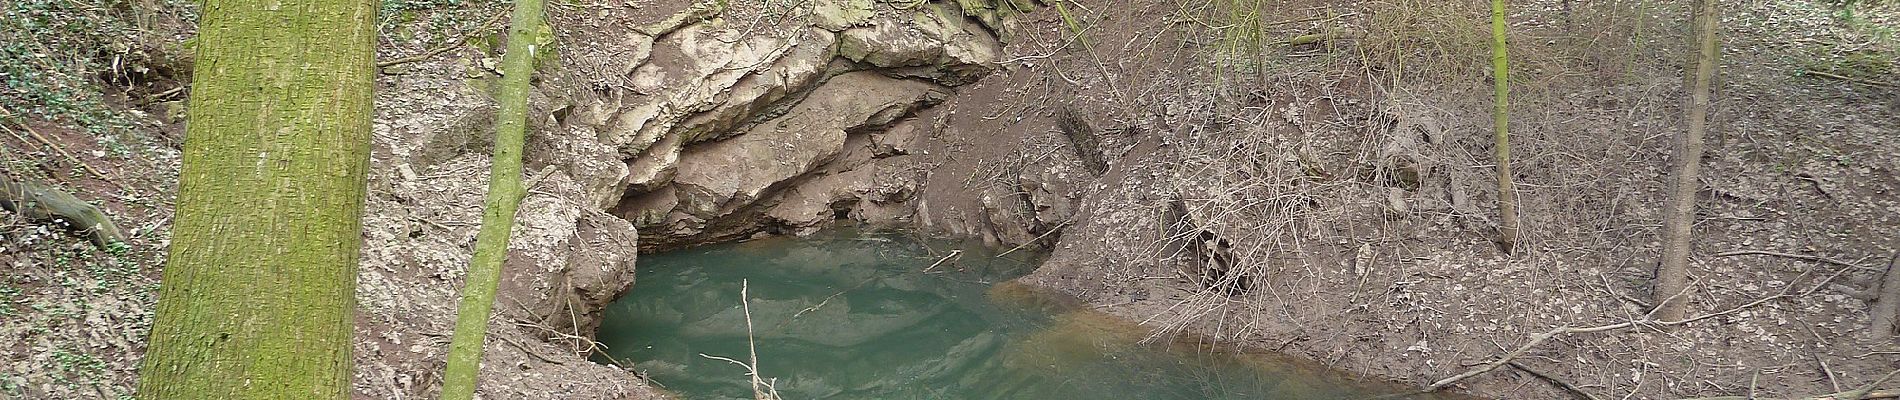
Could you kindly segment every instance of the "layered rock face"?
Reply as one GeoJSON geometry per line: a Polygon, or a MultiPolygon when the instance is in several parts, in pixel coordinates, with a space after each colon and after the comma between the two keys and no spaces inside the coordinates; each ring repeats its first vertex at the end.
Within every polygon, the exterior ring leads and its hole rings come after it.
{"type": "Polygon", "coordinates": [[[920,180],[902,168],[905,143],[916,138],[885,133],[893,123],[940,102],[958,87],[990,71],[1002,46],[989,26],[966,15],[962,4],[923,2],[905,8],[859,0],[818,1],[805,15],[811,25],[756,28],[750,35],[739,27],[708,22],[629,33],[636,60],[622,68],[629,76],[627,90],[572,102],[578,112],[560,122],[616,150],[627,166],[613,186],[601,188],[596,204],[616,204],[613,213],[635,223],[642,233],[641,249],[653,251],[738,238],[761,232],[804,233],[841,216],[857,216],[862,220],[894,221],[907,214],[889,205],[904,202],[920,180]]]}
{"type": "MultiPolygon", "coordinates": [[[[490,398],[645,398],[659,395],[626,370],[586,361],[602,309],[631,286],[636,254],[769,233],[805,233],[842,218],[877,223],[901,223],[913,217],[912,199],[928,173],[911,157],[926,132],[905,121],[991,71],[1002,49],[996,33],[1012,4],[980,1],[893,3],[864,0],[820,0],[785,6],[713,2],[657,4],[589,10],[551,9],[554,54],[536,75],[526,173],[529,194],[520,209],[483,367],[483,396],[490,398]]],[[[430,373],[441,367],[470,246],[479,224],[494,109],[487,91],[496,77],[479,55],[471,60],[429,62],[381,79],[374,165],[391,166],[373,174],[361,275],[357,393],[366,398],[428,397],[440,389],[430,373]]]]}

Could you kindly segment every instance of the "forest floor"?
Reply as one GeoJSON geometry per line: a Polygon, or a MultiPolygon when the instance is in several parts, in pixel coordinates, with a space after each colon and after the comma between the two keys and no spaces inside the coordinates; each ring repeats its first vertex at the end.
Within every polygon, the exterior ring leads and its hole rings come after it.
{"type": "MultiPolygon", "coordinates": [[[[1347,371],[1423,386],[1496,359],[1553,328],[1613,325],[1639,319],[1648,310],[1672,136],[1680,132],[1686,8],[1540,2],[1513,4],[1513,151],[1526,230],[1518,254],[1503,254],[1496,246],[1489,136],[1490,90],[1478,4],[1435,8],[1403,2],[1294,5],[1238,22],[1217,11],[1208,21],[1172,11],[1176,4],[1137,3],[1045,17],[1043,41],[1011,51],[1033,59],[963,92],[985,102],[957,111],[962,116],[1029,115],[1030,134],[1058,136],[1053,114],[1079,108],[1101,127],[1111,167],[1090,188],[1049,263],[1025,281],[1080,296],[1102,310],[1157,327],[1160,335],[1185,334],[1307,357],[1347,371]],[[1275,40],[1341,31],[1346,39],[1302,45],[1277,44],[1211,71],[1173,60],[1213,52],[1232,40],[1275,40]],[[1222,287],[1199,286],[1191,249],[1198,230],[1216,238],[1235,260],[1222,287]],[[1182,24],[1265,26],[1263,38],[1204,36],[1182,24]],[[1095,48],[1059,51],[1068,32],[1083,31],[1095,48]]],[[[1819,2],[1772,1],[1726,11],[1723,62],[1696,226],[1694,310],[1721,315],[1681,327],[1645,326],[1563,335],[1533,347],[1511,366],[1458,382],[1469,393],[1498,398],[1675,398],[1716,395],[1808,396],[1858,389],[1900,367],[1899,344],[1868,339],[1870,295],[1900,250],[1900,153],[1900,90],[1893,87],[1895,9],[1878,7],[1855,18],[1819,2]]],[[[1013,129],[964,116],[973,131],[1013,129]]]]}
{"type": "Polygon", "coordinates": [[[0,211],[0,399],[129,399],[149,327],[170,226],[177,175],[178,149],[183,137],[181,76],[176,72],[178,44],[190,32],[188,8],[160,1],[150,8],[112,8],[106,2],[24,0],[0,4],[0,96],[0,177],[41,183],[98,206],[119,227],[127,241],[121,246],[99,247],[61,225],[0,211]]]}

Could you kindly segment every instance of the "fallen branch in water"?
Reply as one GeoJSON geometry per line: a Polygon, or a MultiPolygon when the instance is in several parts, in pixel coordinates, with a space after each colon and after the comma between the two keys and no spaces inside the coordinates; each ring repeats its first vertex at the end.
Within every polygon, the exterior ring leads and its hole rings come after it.
{"type": "Polygon", "coordinates": [[[825,298],[817,304],[801,310],[773,329],[781,329],[786,325],[794,321],[801,316],[809,312],[815,311],[825,306],[832,300],[848,292],[859,288],[879,278],[875,276],[866,279],[851,287],[837,292],[825,298]]]}
{"type": "Polygon", "coordinates": [[[753,336],[753,323],[749,309],[749,302],[747,293],[749,284],[747,280],[742,280],[741,296],[742,308],[745,317],[748,336],[748,347],[750,355],[750,362],[743,362],[725,357],[707,355],[703,353],[699,354],[702,358],[724,361],[738,365],[746,369],[753,389],[755,400],[782,400],[772,383],[762,379],[757,368],[758,362],[755,340],[753,336]]]}
{"type": "MultiPolygon", "coordinates": [[[[1843,268],[1819,282],[1809,289],[1798,294],[1791,294],[1794,284],[1789,284],[1776,294],[1723,310],[1694,316],[1680,320],[1670,321],[1655,321],[1653,312],[1641,319],[1612,324],[1589,327],[1557,327],[1533,337],[1530,341],[1491,361],[1472,368],[1462,373],[1437,381],[1418,391],[1382,396],[1378,399],[1400,398],[1439,391],[1462,380],[1483,374],[1509,364],[1535,347],[1555,337],[1571,334],[1603,332],[1642,326],[1649,327],[1661,327],[1681,325],[1730,314],[1755,307],[1777,299],[1807,296],[1823,288],[1833,280],[1853,268],[1843,268]]],[[[1790,282],[1797,282],[1809,273],[1804,271],[1801,276],[1790,282]]]]}
{"type": "Polygon", "coordinates": [[[963,251],[958,248],[926,268],[920,271],[922,273],[927,273],[947,261],[953,258],[960,258],[963,251]]]}

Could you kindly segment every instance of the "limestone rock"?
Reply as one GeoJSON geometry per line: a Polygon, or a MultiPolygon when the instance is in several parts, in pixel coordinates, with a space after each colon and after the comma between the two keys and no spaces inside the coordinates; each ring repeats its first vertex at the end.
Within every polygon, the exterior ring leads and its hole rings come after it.
{"type": "Polygon", "coordinates": [[[928,6],[901,17],[880,17],[871,26],[848,29],[841,34],[838,54],[847,59],[877,67],[897,70],[906,75],[930,79],[949,86],[964,85],[993,70],[992,64],[999,60],[1001,44],[991,33],[973,24],[966,23],[959,17],[962,12],[934,6],[928,6]]]}
{"type": "Polygon", "coordinates": [[[755,116],[778,104],[794,91],[817,83],[831,57],[835,34],[815,28],[802,32],[796,41],[785,43],[785,47],[772,63],[758,65],[759,72],[747,75],[713,101],[717,104],[711,110],[690,116],[682,122],[673,132],[691,140],[714,140],[734,129],[748,118],[755,116]]]}
{"type": "Polygon", "coordinates": [[[868,71],[838,76],[817,89],[783,117],[763,123],[735,138],[698,146],[683,154],[675,181],[680,190],[682,211],[702,217],[715,216],[760,199],[766,191],[812,170],[842,152],[848,131],[887,125],[913,110],[941,101],[947,94],[927,83],[893,79],[868,71]]]}
{"type": "Polygon", "coordinates": [[[850,27],[863,26],[875,15],[872,0],[818,0],[813,9],[813,25],[817,27],[831,31],[841,31],[850,27]]]}

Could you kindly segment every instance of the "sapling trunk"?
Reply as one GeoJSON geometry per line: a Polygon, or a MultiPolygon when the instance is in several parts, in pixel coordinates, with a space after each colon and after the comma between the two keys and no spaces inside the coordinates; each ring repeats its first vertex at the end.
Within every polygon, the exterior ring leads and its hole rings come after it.
{"type": "Polygon", "coordinates": [[[1700,188],[1699,177],[1700,159],[1704,151],[1703,140],[1707,126],[1707,116],[1711,101],[1711,82],[1717,69],[1719,16],[1715,0],[1701,0],[1695,20],[1696,43],[1698,52],[1692,74],[1685,82],[1692,85],[1687,107],[1687,130],[1677,138],[1669,200],[1664,213],[1663,252],[1658,271],[1654,294],[1657,305],[1656,319],[1666,321],[1682,319],[1686,314],[1686,303],[1689,297],[1687,281],[1697,194],[1700,188]]]}
{"type": "Polygon", "coordinates": [[[522,180],[522,156],[526,131],[527,101],[536,49],[534,33],[541,25],[544,17],[541,0],[515,0],[502,67],[502,77],[497,98],[500,108],[497,115],[489,186],[484,205],[482,224],[476,240],[474,253],[465,281],[444,377],[442,398],[449,400],[470,400],[476,390],[488,320],[494,302],[503,263],[507,257],[508,241],[516,212],[525,191],[522,180]]]}

